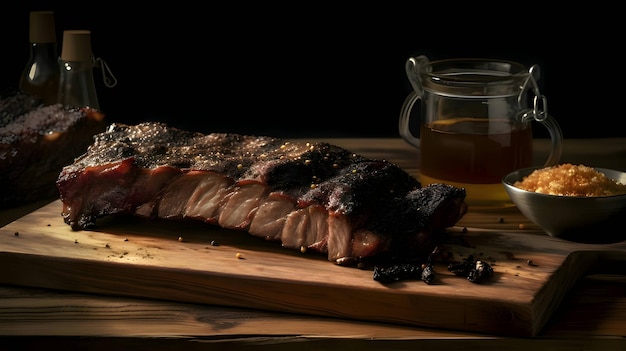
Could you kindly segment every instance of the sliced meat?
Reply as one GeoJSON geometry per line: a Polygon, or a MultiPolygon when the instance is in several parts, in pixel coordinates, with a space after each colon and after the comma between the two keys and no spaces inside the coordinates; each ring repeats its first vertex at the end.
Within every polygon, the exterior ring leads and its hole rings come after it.
{"type": "Polygon", "coordinates": [[[63,219],[76,231],[96,226],[96,219],[105,215],[124,214],[175,220],[194,219],[228,228],[241,230],[264,239],[281,242],[285,248],[314,250],[327,255],[328,260],[346,265],[364,260],[390,257],[428,255],[440,239],[446,228],[454,225],[466,212],[465,190],[443,184],[422,187],[416,179],[396,165],[384,160],[371,160],[329,143],[300,143],[271,137],[216,133],[205,135],[169,127],[162,123],[144,123],[134,126],[118,124],[111,125],[106,132],[97,135],[86,153],[64,168],[58,177],[57,184],[63,204],[63,219]]]}

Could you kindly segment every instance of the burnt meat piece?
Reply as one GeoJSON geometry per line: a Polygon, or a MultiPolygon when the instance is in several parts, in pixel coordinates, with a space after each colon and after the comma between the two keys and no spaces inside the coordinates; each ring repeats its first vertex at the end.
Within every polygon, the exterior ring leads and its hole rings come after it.
{"type": "Polygon", "coordinates": [[[114,124],[97,136],[85,154],[63,169],[58,178],[57,184],[63,204],[62,218],[76,231],[94,226],[98,217],[116,214],[130,214],[146,218],[195,219],[232,229],[244,230],[255,236],[281,242],[284,247],[297,249],[306,248],[326,254],[331,261],[346,265],[370,258],[429,254],[446,227],[454,225],[466,212],[465,190],[442,184],[424,187],[413,177],[394,164],[383,160],[368,159],[344,149],[327,143],[304,143],[269,137],[218,133],[205,135],[173,128],[161,123],[143,123],[135,126],[114,124]]]}
{"type": "Polygon", "coordinates": [[[57,198],[59,194],[55,183],[63,167],[85,152],[87,148],[93,141],[93,136],[104,131],[107,126],[102,113],[89,109],[68,109],[59,104],[46,106],[37,99],[28,94],[14,89],[4,91],[0,97],[0,181],[1,187],[0,208],[9,208],[40,200],[57,198]]]}
{"type": "Polygon", "coordinates": [[[475,256],[471,255],[465,258],[460,261],[453,261],[448,264],[448,270],[458,276],[467,277],[470,271],[475,267],[475,262],[474,257],[475,256]]]}
{"type": "Polygon", "coordinates": [[[480,283],[484,282],[488,280],[492,277],[494,273],[493,269],[490,264],[482,260],[477,260],[473,269],[470,270],[467,277],[468,280],[474,283],[480,283]]]}
{"type": "Polygon", "coordinates": [[[490,279],[494,275],[493,267],[486,261],[479,259],[475,259],[473,255],[471,255],[461,261],[453,261],[448,264],[448,270],[458,276],[466,277],[470,281],[474,283],[481,283],[490,279]]]}
{"type": "Polygon", "coordinates": [[[375,266],[374,268],[373,279],[383,284],[406,280],[422,280],[427,284],[431,284],[435,278],[434,265],[431,263],[407,263],[400,263],[387,266],[375,266]]]}
{"type": "Polygon", "coordinates": [[[412,279],[414,280],[421,279],[423,273],[423,269],[421,264],[409,263],[402,263],[388,266],[374,266],[373,279],[382,283],[389,283],[402,280],[412,279]]]}

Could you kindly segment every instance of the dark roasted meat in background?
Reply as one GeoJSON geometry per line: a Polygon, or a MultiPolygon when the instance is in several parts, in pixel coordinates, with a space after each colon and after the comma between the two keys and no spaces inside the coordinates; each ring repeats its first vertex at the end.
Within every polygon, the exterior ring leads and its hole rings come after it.
{"type": "Polygon", "coordinates": [[[87,148],[93,141],[93,136],[104,131],[106,127],[103,114],[95,110],[83,109],[66,109],[59,105],[47,105],[27,94],[14,89],[9,89],[0,94],[0,181],[1,187],[0,208],[9,208],[33,202],[38,200],[58,198],[58,190],[55,183],[63,167],[85,152],[87,148]]]}
{"type": "Polygon", "coordinates": [[[196,219],[226,228],[244,230],[255,236],[281,242],[283,246],[296,249],[311,249],[328,255],[328,260],[347,265],[367,258],[429,254],[446,228],[452,226],[466,213],[465,190],[441,184],[424,187],[413,177],[396,165],[384,160],[371,160],[329,143],[304,143],[263,136],[213,133],[206,135],[173,128],[154,122],[135,125],[112,124],[106,132],[96,136],[87,153],[65,167],[59,175],[57,183],[63,205],[63,218],[75,231],[92,227],[99,217],[116,214],[130,214],[147,218],[196,219]]]}

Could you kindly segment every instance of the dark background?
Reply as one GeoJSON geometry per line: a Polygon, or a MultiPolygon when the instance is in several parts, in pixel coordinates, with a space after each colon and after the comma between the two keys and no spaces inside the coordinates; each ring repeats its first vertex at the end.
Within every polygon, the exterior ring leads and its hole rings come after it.
{"type": "MultiPolygon", "coordinates": [[[[407,58],[425,53],[431,60],[460,57],[482,57],[514,60],[529,66],[537,64],[541,69],[540,88],[549,101],[548,110],[558,121],[566,138],[624,136],[623,119],[623,20],[612,20],[620,11],[608,9],[568,8],[551,14],[545,9],[519,3],[494,7],[471,3],[462,8],[449,2],[437,7],[423,3],[406,6],[375,3],[353,7],[304,2],[277,6],[231,2],[167,2],[162,6],[141,7],[101,1],[57,4],[53,2],[25,1],[0,11],[2,44],[0,82],[4,86],[17,86],[19,76],[28,58],[28,19],[30,10],[54,10],[61,54],[62,30],[67,29],[88,29],[92,31],[92,50],[95,56],[104,59],[118,80],[116,88],[103,86],[99,68],[95,71],[100,107],[110,121],[129,123],[158,120],[183,128],[206,132],[218,131],[293,137],[396,137],[400,108],[411,88],[403,70],[407,58]]],[[[544,127],[537,125],[535,135],[546,138],[544,127]]]]}

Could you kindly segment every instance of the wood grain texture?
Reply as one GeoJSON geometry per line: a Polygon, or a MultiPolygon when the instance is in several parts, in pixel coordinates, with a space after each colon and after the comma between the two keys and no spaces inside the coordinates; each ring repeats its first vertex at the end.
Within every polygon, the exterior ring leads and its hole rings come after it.
{"type": "Polygon", "coordinates": [[[626,278],[606,275],[594,275],[582,280],[567,298],[557,314],[538,337],[497,337],[490,335],[350,320],[207,305],[88,294],[54,290],[0,285],[0,343],[4,346],[18,344],[20,350],[39,350],[61,346],[66,349],[110,350],[115,349],[188,350],[222,349],[229,350],[342,350],[350,349],[369,350],[391,349],[396,350],[530,350],[623,350],[626,344],[626,278]]]}
{"type": "Polygon", "coordinates": [[[0,264],[14,268],[0,272],[0,283],[114,295],[132,296],[305,314],[375,322],[430,327],[504,335],[535,336],[550,318],[569,289],[590,271],[597,271],[604,260],[625,261],[626,245],[622,243],[595,245],[573,243],[550,237],[536,229],[513,230],[521,218],[513,209],[485,214],[472,213],[450,231],[450,239],[444,249],[459,259],[472,255],[491,262],[495,270],[495,277],[488,284],[474,284],[447,271],[444,265],[436,266],[436,280],[431,286],[419,281],[405,281],[384,285],[372,280],[372,270],[343,267],[330,262],[323,256],[282,248],[278,243],[266,241],[239,231],[225,230],[202,223],[150,222],[132,218],[109,217],[98,222],[98,227],[89,231],[73,231],[61,220],[61,202],[55,201],[7,225],[0,230],[0,264]]]}

